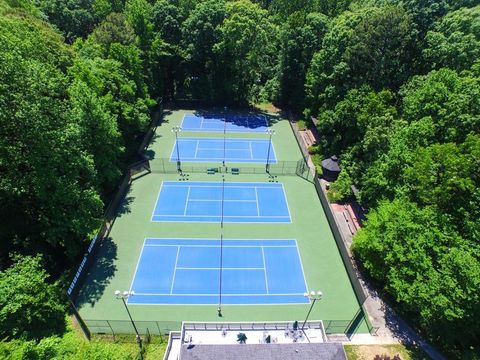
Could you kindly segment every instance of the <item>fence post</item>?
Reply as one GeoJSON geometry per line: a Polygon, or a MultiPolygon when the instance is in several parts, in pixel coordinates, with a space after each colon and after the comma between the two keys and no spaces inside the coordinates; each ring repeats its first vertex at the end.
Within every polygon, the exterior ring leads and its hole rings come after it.
{"type": "Polygon", "coordinates": [[[116,335],[113,329],[113,328],[110,323],[109,320],[106,320],[107,323],[112,333],[112,334],[114,341],[116,341],[115,338],[116,340],[116,335]]]}
{"type": "Polygon", "coordinates": [[[70,296],[68,296],[71,308],[75,317],[75,318],[80,326],[81,329],[86,338],[89,340],[91,339],[91,335],[90,331],[85,323],[81,317],[73,301],[70,296]]]}

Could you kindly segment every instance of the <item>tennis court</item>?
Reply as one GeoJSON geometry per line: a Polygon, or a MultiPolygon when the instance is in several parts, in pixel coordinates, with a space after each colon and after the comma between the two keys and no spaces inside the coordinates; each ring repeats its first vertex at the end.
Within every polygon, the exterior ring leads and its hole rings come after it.
{"type": "Polygon", "coordinates": [[[208,239],[167,239],[147,238],[144,242],[131,287],[135,294],[128,299],[128,304],[196,304],[200,305],[223,304],[304,304],[310,301],[302,295],[307,290],[301,261],[296,241],[289,239],[260,240],[248,239],[226,239],[222,240],[208,239]],[[220,270],[222,276],[220,282],[220,270]]]}
{"type": "Polygon", "coordinates": [[[170,161],[176,161],[179,155],[180,161],[191,162],[209,162],[222,161],[248,163],[266,163],[268,157],[268,162],[273,164],[277,162],[274,147],[270,140],[262,139],[238,139],[228,138],[224,139],[218,138],[179,138],[174,145],[170,157],[170,161]],[[178,146],[178,155],[177,153],[177,144],[178,146]]]}
{"type": "Polygon", "coordinates": [[[163,222],[220,222],[263,223],[290,223],[291,219],[283,185],[279,183],[217,182],[190,182],[164,181],[161,185],[152,217],[152,221],[163,222]]]}
{"type": "Polygon", "coordinates": [[[268,119],[263,115],[251,115],[217,114],[206,114],[202,115],[186,114],[183,118],[181,128],[186,131],[211,132],[221,132],[225,131],[230,132],[265,132],[268,127],[268,119]]]}

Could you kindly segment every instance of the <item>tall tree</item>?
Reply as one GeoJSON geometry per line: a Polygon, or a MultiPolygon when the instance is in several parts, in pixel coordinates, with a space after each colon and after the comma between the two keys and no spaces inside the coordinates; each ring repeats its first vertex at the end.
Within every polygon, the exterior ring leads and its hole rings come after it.
{"type": "Polygon", "coordinates": [[[410,69],[409,64],[409,50],[412,39],[410,18],[401,7],[394,6],[360,8],[353,12],[347,11],[334,20],[324,39],[321,50],[314,55],[310,69],[307,75],[306,90],[310,114],[317,115],[320,108],[332,108],[337,101],[341,100],[348,90],[365,83],[371,86],[377,91],[387,88],[395,90],[408,78],[410,69]]]}
{"type": "Polygon", "coordinates": [[[456,11],[449,13],[435,24],[432,30],[427,33],[425,40],[426,44],[423,50],[424,57],[431,67],[437,69],[443,67],[448,67],[455,70],[460,71],[470,68],[480,56],[480,5],[473,8],[462,8],[456,11]]]}
{"type": "Polygon", "coordinates": [[[261,86],[274,74],[273,69],[276,58],[276,51],[277,27],[269,21],[268,13],[259,6],[247,0],[241,0],[226,3],[226,17],[220,28],[221,34],[221,41],[215,45],[214,50],[222,60],[223,79],[218,90],[219,99],[230,102],[245,103],[258,97],[261,86]]]}
{"type": "Polygon", "coordinates": [[[42,267],[40,257],[24,257],[18,256],[13,259],[14,264],[6,270],[0,272],[0,335],[3,339],[16,338],[37,339],[61,331],[65,329],[65,308],[59,289],[54,285],[48,283],[48,275],[42,267]]]}
{"type": "Polygon", "coordinates": [[[480,133],[480,105],[478,101],[480,94],[480,77],[469,74],[458,75],[455,71],[447,69],[441,69],[431,72],[425,76],[419,76],[414,78],[402,88],[403,102],[403,115],[405,119],[411,122],[427,117],[431,118],[435,127],[435,139],[440,142],[463,142],[469,132],[480,133]]]}
{"type": "Polygon", "coordinates": [[[215,44],[221,41],[221,37],[220,24],[222,24],[226,15],[225,3],[222,1],[210,0],[198,4],[183,24],[183,47],[186,53],[186,70],[187,72],[183,91],[190,94],[195,98],[203,98],[209,100],[213,100],[216,96],[216,89],[223,79],[219,73],[222,65],[213,49],[215,44]]]}
{"type": "Polygon", "coordinates": [[[22,14],[18,16],[0,17],[0,102],[2,106],[0,113],[0,164],[2,175],[0,183],[0,200],[3,204],[0,211],[2,219],[0,233],[3,248],[2,257],[14,250],[26,254],[40,253],[45,255],[49,269],[63,269],[66,264],[74,262],[91,234],[98,226],[102,210],[102,203],[95,190],[96,176],[91,157],[82,146],[79,126],[68,117],[67,89],[68,79],[64,72],[71,61],[71,54],[62,43],[61,38],[42,22],[22,14]]]}
{"type": "Polygon", "coordinates": [[[78,37],[86,37],[93,29],[95,25],[99,20],[94,9],[95,1],[93,0],[39,0],[38,3],[40,9],[48,18],[50,22],[58,27],[65,35],[68,42],[73,42],[78,37]]]}
{"type": "Polygon", "coordinates": [[[329,20],[326,16],[318,13],[311,13],[305,16],[303,13],[298,12],[289,16],[282,28],[280,34],[281,43],[278,68],[279,86],[277,97],[280,104],[298,112],[304,110],[304,100],[305,96],[304,85],[307,71],[314,53],[319,49],[324,36],[328,28],[329,20]]]}

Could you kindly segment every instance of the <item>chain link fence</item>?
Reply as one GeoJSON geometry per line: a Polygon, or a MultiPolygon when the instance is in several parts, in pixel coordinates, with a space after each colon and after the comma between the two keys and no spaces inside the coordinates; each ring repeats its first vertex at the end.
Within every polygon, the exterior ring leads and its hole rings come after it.
{"type": "MultiPolygon", "coordinates": [[[[231,173],[233,172],[241,174],[266,174],[267,172],[266,164],[258,165],[230,165],[227,163],[225,167],[220,164],[185,163],[181,163],[180,167],[182,172],[187,173],[231,173]]],[[[307,164],[303,158],[297,161],[282,161],[268,165],[268,174],[272,175],[297,176],[313,180],[313,177],[307,164]]],[[[154,173],[173,174],[178,172],[177,162],[173,162],[166,158],[155,158],[149,161],[150,171],[154,173]]]]}

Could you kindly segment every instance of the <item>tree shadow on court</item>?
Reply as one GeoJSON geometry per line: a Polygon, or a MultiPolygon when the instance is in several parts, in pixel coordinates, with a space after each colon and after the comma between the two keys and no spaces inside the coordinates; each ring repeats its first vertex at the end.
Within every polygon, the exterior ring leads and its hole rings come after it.
{"type": "Polygon", "coordinates": [[[226,119],[226,122],[241,127],[245,127],[250,129],[265,128],[265,118],[267,119],[269,127],[274,124],[281,120],[281,119],[278,115],[270,113],[254,108],[250,108],[240,107],[236,108],[232,107],[224,108],[226,107],[213,107],[207,108],[197,109],[193,111],[194,115],[205,118],[220,119],[226,119]],[[258,117],[258,121],[253,121],[252,117],[247,121],[240,116],[258,117]]]}
{"type": "Polygon", "coordinates": [[[120,217],[126,214],[132,213],[131,212],[131,205],[133,202],[135,198],[136,197],[130,196],[128,194],[127,192],[127,194],[123,199],[118,207],[118,208],[115,213],[116,217],[120,217]]]}
{"type": "Polygon", "coordinates": [[[80,291],[76,300],[76,305],[79,307],[88,304],[92,306],[103,296],[105,289],[114,275],[117,269],[114,263],[117,258],[117,246],[110,237],[105,237],[99,246],[97,253],[88,272],[85,277],[85,281],[80,291]]]}

